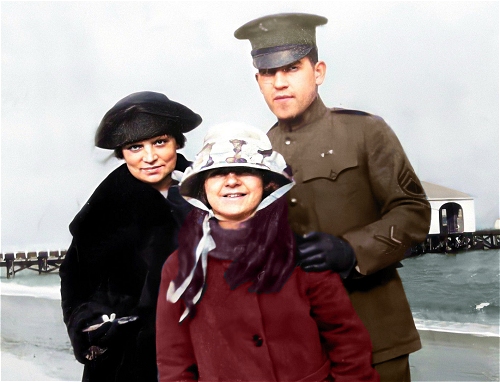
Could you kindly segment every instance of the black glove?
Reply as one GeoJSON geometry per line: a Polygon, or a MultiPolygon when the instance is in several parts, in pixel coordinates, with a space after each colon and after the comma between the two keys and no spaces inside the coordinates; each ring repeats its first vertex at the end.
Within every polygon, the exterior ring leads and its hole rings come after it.
{"type": "Polygon", "coordinates": [[[331,270],[339,274],[342,278],[346,278],[356,264],[356,259],[354,251],[348,242],[328,234],[319,232],[310,232],[306,235],[297,237],[297,244],[299,264],[305,272],[313,271],[317,272],[331,270]]]}
{"type": "Polygon", "coordinates": [[[115,318],[113,313],[110,317],[104,316],[96,321],[95,323],[84,330],[87,333],[90,346],[85,357],[90,360],[94,359],[106,352],[110,346],[118,345],[134,328],[137,325],[131,324],[137,321],[138,316],[132,316],[119,318],[115,318]]]}

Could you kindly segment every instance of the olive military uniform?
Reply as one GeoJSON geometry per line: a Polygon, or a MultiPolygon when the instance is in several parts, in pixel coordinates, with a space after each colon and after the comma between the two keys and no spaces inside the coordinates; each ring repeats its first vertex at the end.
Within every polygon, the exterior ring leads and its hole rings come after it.
{"type": "Polygon", "coordinates": [[[430,217],[430,208],[422,187],[397,138],[390,128],[380,117],[357,111],[326,108],[319,96],[300,117],[292,121],[279,121],[268,133],[274,149],[282,154],[292,169],[296,185],[289,193],[289,207],[290,221],[295,232],[302,234],[311,231],[320,231],[339,237],[349,242],[356,254],[357,267],[344,282],[356,311],[369,331],[373,346],[373,363],[380,363],[416,351],[422,347],[404,290],[396,268],[411,246],[424,240],[429,229],[430,217]]]}

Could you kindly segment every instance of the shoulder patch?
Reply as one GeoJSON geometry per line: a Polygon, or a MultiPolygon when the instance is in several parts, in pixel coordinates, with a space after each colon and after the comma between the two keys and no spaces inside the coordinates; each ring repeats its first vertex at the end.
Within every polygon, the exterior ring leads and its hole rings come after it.
{"type": "Polygon", "coordinates": [[[365,116],[369,116],[372,114],[363,111],[350,109],[334,108],[332,108],[331,111],[338,114],[347,114],[365,116]]]}

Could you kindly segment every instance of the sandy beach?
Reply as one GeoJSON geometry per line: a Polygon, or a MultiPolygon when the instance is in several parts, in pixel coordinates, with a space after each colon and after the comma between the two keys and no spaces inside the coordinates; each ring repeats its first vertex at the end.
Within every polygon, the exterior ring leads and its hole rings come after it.
{"type": "Polygon", "coordinates": [[[80,381],[83,369],[82,365],[75,360],[62,318],[62,313],[59,300],[24,296],[9,296],[1,295],[1,366],[0,381],[80,381]]]}
{"type": "MultiPolygon", "coordinates": [[[[74,358],[61,316],[60,301],[51,299],[22,296],[1,295],[1,381],[81,381],[82,366],[74,358]]],[[[499,338],[421,330],[423,349],[411,355],[410,360],[413,381],[499,381],[499,338]]]]}
{"type": "Polygon", "coordinates": [[[423,330],[419,330],[423,348],[410,356],[410,367],[413,381],[499,381],[499,337],[488,337],[466,334],[449,333],[423,330]]]}

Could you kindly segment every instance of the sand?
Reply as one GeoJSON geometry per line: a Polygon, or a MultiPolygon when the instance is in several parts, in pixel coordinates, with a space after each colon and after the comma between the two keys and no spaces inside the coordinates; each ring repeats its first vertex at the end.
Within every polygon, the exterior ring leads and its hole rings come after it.
{"type": "MultiPolygon", "coordinates": [[[[3,296],[1,298],[1,381],[80,381],[83,367],[74,359],[61,314],[60,301],[42,298],[10,296],[3,296]]],[[[410,356],[412,381],[499,381],[499,337],[484,337],[468,334],[448,333],[420,330],[424,348],[410,356]]]]}
{"type": "Polygon", "coordinates": [[[499,337],[486,337],[469,334],[461,334],[419,330],[423,347],[421,350],[410,355],[410,365],[412,381],[499,381],[499,337]]]}
{"type": "Polygon", "coordinates": [[[1,366],[0,381],[80,381],[83,370],[83,366],[75,360],[62,318],[62,312],[59,300],[31,297],[7,296],[1,295],[1,366]]]}

